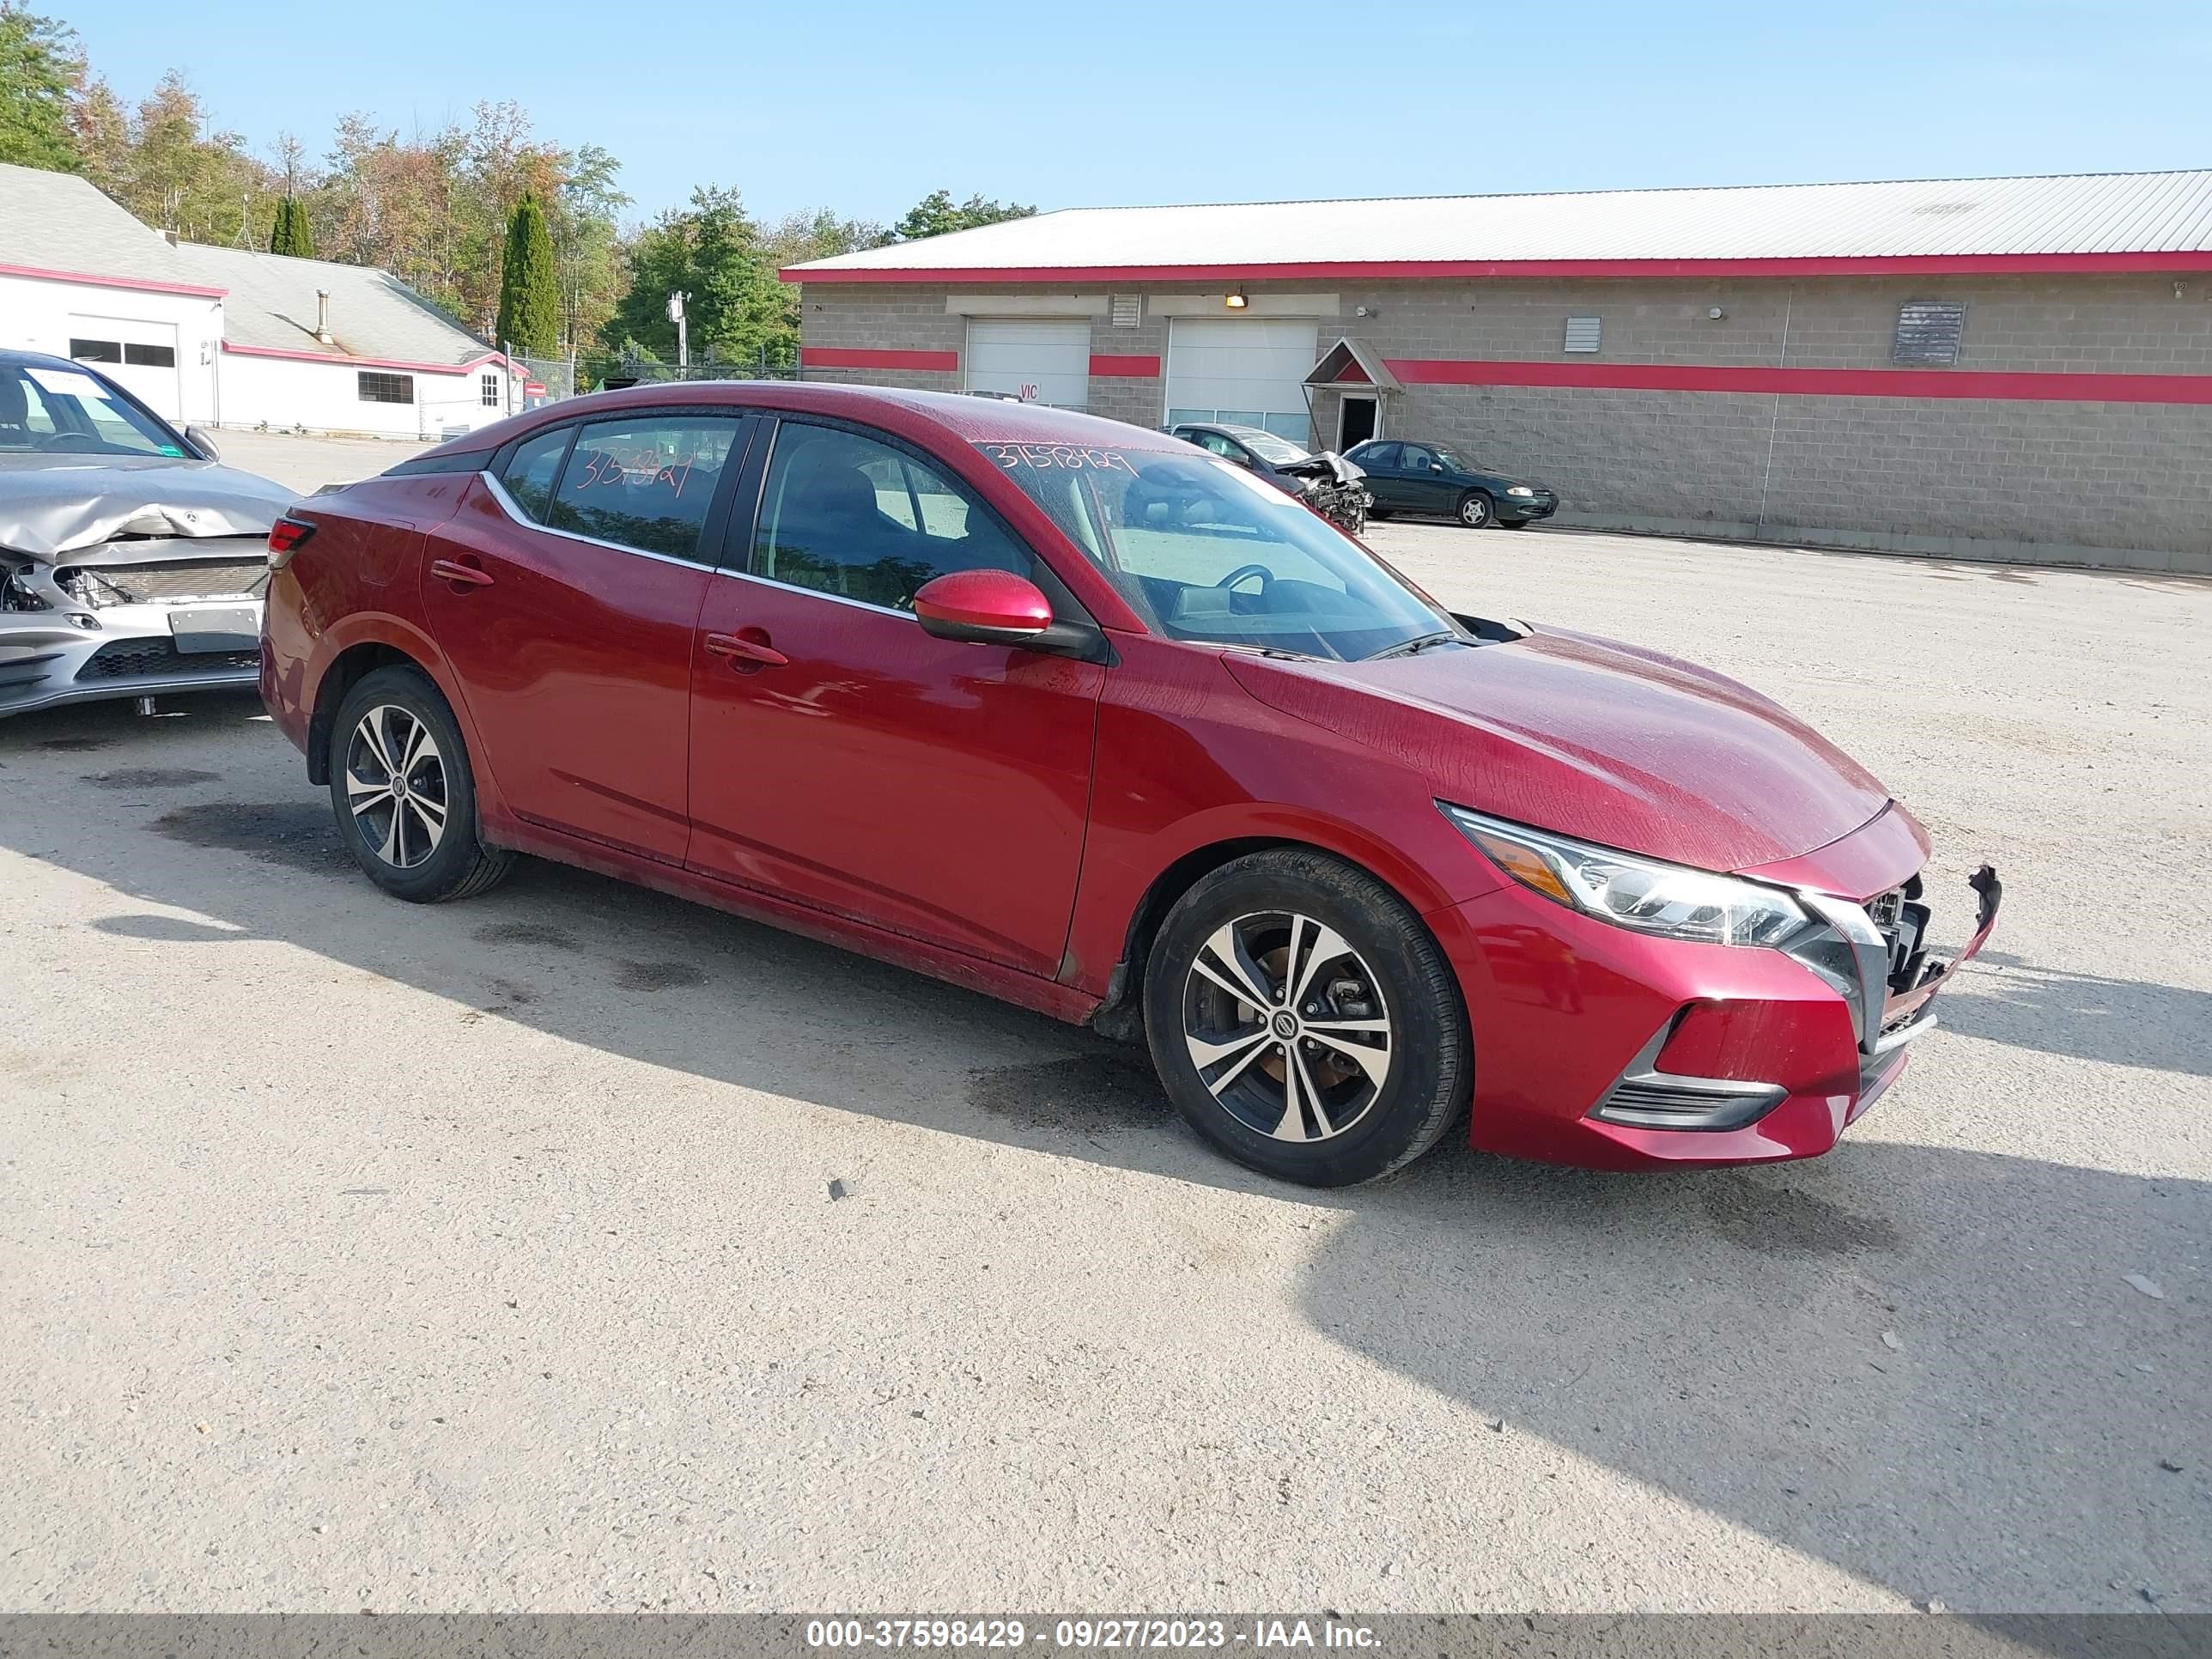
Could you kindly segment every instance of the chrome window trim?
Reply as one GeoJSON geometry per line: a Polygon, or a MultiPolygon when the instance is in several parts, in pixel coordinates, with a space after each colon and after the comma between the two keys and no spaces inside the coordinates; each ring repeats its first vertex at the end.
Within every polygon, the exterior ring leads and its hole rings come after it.
{"type": "Polygon", "coordinates": [[[878,614],[901,618],[919,626],[919,618],[912,612],[857,599],[843,595],[723,566],[714,568],[712,574],[772,587],[788,592],[805,595],[878,614]]]}
{"type": "Polygon", "coordinates": [[[529,516],[505,489],[498,477],[487,469],[480,474],[503,513],[519,526],[574,542],[681,568],[714,573],[714,565],[698,557],[687,558],[633,547],[546,525],[529,516]]]}

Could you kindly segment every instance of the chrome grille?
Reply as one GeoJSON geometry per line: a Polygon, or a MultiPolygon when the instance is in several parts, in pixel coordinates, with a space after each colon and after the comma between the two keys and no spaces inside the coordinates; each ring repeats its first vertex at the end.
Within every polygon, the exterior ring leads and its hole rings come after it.
{"type": "Polygon", "coordinates": [[[260,597],[270,574],[264,554],[248,560],[236,556],[132,565],[107,564],[66,568],[57,572],[56,581],[70,597],[91,607],[119,603],[173,603],[189,600],[260,597]]]}

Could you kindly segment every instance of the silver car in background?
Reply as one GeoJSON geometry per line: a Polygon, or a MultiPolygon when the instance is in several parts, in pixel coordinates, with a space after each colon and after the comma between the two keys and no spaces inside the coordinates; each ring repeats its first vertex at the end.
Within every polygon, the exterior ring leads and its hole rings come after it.
{"type": "Polygon", "coordinates": [[[204,434],[180,434],[86,365],[41,355],[0,350],[0,716],[75,702],[255,684],[268,532],[297,494],[260,477],[219,465],[204,434]]]}

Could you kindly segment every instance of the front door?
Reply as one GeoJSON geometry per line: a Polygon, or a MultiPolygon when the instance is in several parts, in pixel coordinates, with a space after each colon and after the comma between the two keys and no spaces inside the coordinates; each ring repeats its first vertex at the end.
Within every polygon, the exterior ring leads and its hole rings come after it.
{"type": "Polygon", "coordinates": [[[692,648],[710,571],[702,549],[725,477],[735,472],[744,425],[738,417],[670,412],[559,427],[526,441],[473,489],[452,522],[428,536],[422,584],[424,612],[434,637],[456,671],[491,775],[515,813],[545,826],[666,862],[681,862],[688,839],[688,743],[692,648]]]}
{"type": "Polygon", "coordinates": [[[1426,513],[1451,513],[1455,506],[1455,495],[1448,483],[1440,459],[1432,450],[1419,444],[1407,443],[1401,446],[1398,467],[1399,480],[1398,493],[1401,504],[1408,509],[1426,513]]]}
{"type": "Polygon", "coordinates": [[[1049,978],[1065,951],[1087,813],[1095,717],[1105,672],[1099,665],[1001,647],[945,641],[925,634],[910,612],[914,591],[938,574],[980,567],[1012,569],[1056,587],[1030,553],[975,496],[924,458],[881,434],[789,418],[781,422],[757,495],[757,527],[748,543],[735,515],[725,568],[710,584],[692,665],[690,864],[699,871],[1049,978]]]}
{"type": "Polygon", "coordinates": [[[1340,407],[1337,451],[1340,453],[1375,436],[1377,424],[1377,400],[1374,397],[1346,394],[1342,398],[1340,407]]]}

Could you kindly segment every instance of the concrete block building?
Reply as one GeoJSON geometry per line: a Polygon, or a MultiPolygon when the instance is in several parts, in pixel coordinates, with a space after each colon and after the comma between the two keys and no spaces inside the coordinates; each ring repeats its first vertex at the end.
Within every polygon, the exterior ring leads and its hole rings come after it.
{"type": "Polygon", "coordinates": [[[2156,173],[1066,211],[799,265],[805,377],[1013,394],[1152,427],[1182,419],[1240,420],[1322,448],[1379,435],[1443,441],[1480,463],[1556,487],[1564,524],[1966,556],[2212,574],[2212,170],[2156,173]]]}

